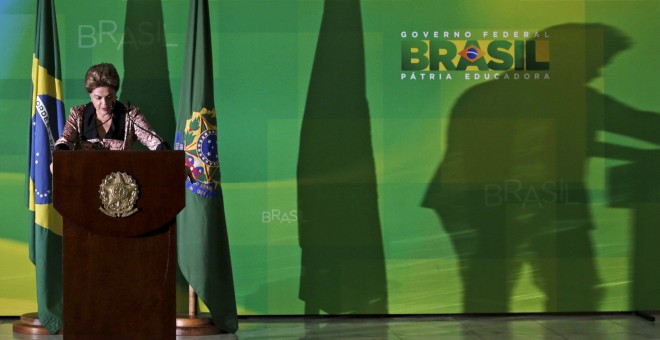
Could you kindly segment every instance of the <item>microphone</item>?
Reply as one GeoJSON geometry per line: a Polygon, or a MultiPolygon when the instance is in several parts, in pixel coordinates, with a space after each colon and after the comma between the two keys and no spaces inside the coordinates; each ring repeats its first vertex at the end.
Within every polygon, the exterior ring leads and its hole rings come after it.
{"type": "Polygon", "coordinates": [[[93,149],[103,149],[103,144],[97,140],[96,142],[92,142],[90,143],[88,142],[88,138],[86,137],[87,133],[97,129],[97,127],[94,123],[94,125],[88,126],[85,130],[78,134],[78,135],[73,145],[73,150],[85,150],[85,149],[84,145],[88,143],[92,146],[93,149]]]}
{"type": "Polygon", "coordinates": [[[82,144],[85,142],[87,142],[87,138],[84,135],[84,134],[79,133],[73,145],[73,150],[81,150],[82,148],[82,144]]]}
{"type": "Polygon", "coordinates": [[[139,124],[131,117],[129,109],[130,105],[130,101],[128,100],[126,105],[125,108],[125,114],[127,118],[131,121],[133,125],[137,127],[151,136],[155,137],[160,143],[157,147],[156,150],[169,150],[171,149],[166,141],[163,140],[160,136],[145,128],[139,124]]]}
{"type": "MultiPolygon", "coordinates": [[[[79,132],[73,144],[73,150],[84,150],[90,147],[90,145],[92,149],[104,149],[103,143],[97,140],[94,142],[88,142],[88,138],[86,136],[88,133],[94,131],[98,128],[98,124],[89,124],[83,131],[79,132]]],[[[112,114],[114,107],[114,100],[110,105],[111,118],[112,118],[112,114]]],[[[84,113],[83,115],[83,120],[84,122],[84,113]]],[[[83,127],[85,125],[83,122],[83,127]]]]}

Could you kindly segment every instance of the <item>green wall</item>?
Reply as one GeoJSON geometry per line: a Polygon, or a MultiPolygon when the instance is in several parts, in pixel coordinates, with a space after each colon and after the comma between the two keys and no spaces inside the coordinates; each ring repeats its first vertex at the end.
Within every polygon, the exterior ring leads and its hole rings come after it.
{"type": "MultiPolygon", "coordinates": [[[[653,57],[660,52],[656,39],[660,28],[659,1],[526,1],[364,0],[360,1],[280,0],[210,0],[219,149],[239,314],[299,314],[321,310],[331,313],[422,313],[658,310],[660,295],[651,289],[660,277],[651,262],[657,257],[660,174],[657,88],[660,71],[653,57]],[[461,51],[469,33],[485,51],[495,32],[548,32],[549,66],[538,80],[491,80],[494,76],[535,74],[530,71],[420,71],[402,70],[405,42],[422,41],[411,33],[458,32],[454,43],[461,51]],[[617,28],[633,42],[613,58],[594,80],[584,75],[617,41],[597,33],[584,35],[583,23],[600,23],[617,28]]],[[[66,108],[89,101],[81,82],[87,67],[100,62],[114,62],[123,77],[120,99],[141,107],[158,132],[172,142],[185,43],[188,3],[182,0],[74,1],[56,0],[66,108]]],[[[17,315],[36,310],[33,267],[27,254],[28,218],[24,191],[35,14],[33,1],[7,0],[0,3],[0,61],[0,311],[0,315],[17,315]]]]}

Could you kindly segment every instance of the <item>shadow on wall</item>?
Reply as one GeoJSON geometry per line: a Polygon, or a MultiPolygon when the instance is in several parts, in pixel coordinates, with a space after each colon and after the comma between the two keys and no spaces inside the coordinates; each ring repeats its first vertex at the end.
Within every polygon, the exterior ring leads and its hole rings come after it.
{"type": "MultiPolygon", "coordinates": [[[[176,124],[169,75],[162,6],[161,0],[128,0],[126,6],[126,12],[124,34],[124,73],[122,81],[121,101],[139,107],[153,129],[172,147],[176,124]]],[[[177,312],[186,314],[188,301],[188,284],[177,265],[177,312]]],[[[147,150],[137,141],[134,148],[147,150]]]]}
{"type": "Polygon", "coordinates": [[[305,302],[305,314],[318,314],[323,311],[329,314],[386,314],[388,310],[385,263],[378,207],[377,187],[371,137],[369,110],[366,99],[363,36],[359,0],[325,0],[323,15],[302,124],[297,174],[298,188],[298,206],[301,216],[299,223],[299,242],[301,249],[300,299],[305,302]]]}
{"type": "MultiPolygon", "coordinates": [[[[660,215],[660,150],[645,150],[620,147],[611,147],[617,150],[617,158],[628,160],[630,163],[611,168],[608,174],[608,185],[610,196],[611,206],[628,209],[632,212],[631,250],[630,269],[631,281],[630,310],[645,312],[660,310],[660,295],[656,289],[660,284],[660,273],[657,262],[660,257],[660,231],[659,227],[660,215]]],[[[655,117],[655,122],[647,121],[649,127],[657,130],[660,118],[655,117]]]]}
{"type": "MultiPolygon", "coordinates": [[[[586,86],[588,82],[600,76],[600,71],[614,56],[630,47],[629,39],[615,28],[598,24],[564,24],[544,29],[550,37],[548,80],[512,80],[515,70],[502,73],[499,78],[473,87],[460,96],[451,112],[447,138],[447,151],[428,189],[422,205],[437,212],[458,256],[463,287],[463,308],[466,313],[508,313],[512,290],[525,262],[531,266],[534,284],[545,294],[547,312],[597,311],[603,296],[590,233],[593,225],[586,183],[587,162],[591,156],[624,159],[638,158],[640,150],[630,150],[596,141],[597,131],[607,131],[656,143],[660,143],[659,114],[637,110],[586,86]]],[[[638,168],[636,176],[654,180],[657,204],[658,156],[657,152],[645,155],[653,160],[642,163],[655,165],[655,174],[638,168]]],[[[636,227],[658,220],[658,208],[654,213],[644,209],[644,221],[638,221],[636,227]]],[[[658,228],[644,228],[645,238],[660,244],[658,228]]],[[[634,269],[632,278],[635,282],[645,273],[658,273],[647,266],[634,269]]],[[[631,191],[641,205],[649,202],[636,191],[631,191]]],[[[646,245],[644,252],[648,262],[649,251],[658,257],[659,252],[646,245]]],[[[526,44],[535,43],[542,49],[542,42],[533,39],[526,44]]],[[[641,243],[636,245],[636,252],[640,252],[641,243]]]]}
{"type": "Polygon", "coordinates": [[[139,107],[155,131],[172,146],[176,126],[167,59],[167,54],[163,20],[163,13],[161,0],[127,0],[124,36],[124,74],[122,84],[121,99],[122,103],[130,103],[139,107]]]}

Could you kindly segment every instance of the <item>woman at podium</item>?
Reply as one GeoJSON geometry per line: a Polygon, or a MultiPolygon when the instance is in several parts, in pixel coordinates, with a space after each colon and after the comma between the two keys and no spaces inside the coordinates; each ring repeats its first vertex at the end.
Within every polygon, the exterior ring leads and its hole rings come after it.
{"type": "Polygon", "coordinates": [[[108,150],[129,150],[137,139],[150,150],[170,150],[169,146],[149,125],[146,119],[137,107],[117,101],[117,94],[120,84],[120,77],[114,65],[106,62],[89,67],[84,80],[85,87],[91,99],[89,103],[72,107],[61,137],[55,142],[55,150],[93,149],[108,150]]]}

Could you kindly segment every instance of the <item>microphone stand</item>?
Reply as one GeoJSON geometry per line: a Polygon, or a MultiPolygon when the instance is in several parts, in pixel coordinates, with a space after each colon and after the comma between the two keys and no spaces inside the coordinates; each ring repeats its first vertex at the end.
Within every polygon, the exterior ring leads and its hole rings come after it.
{"type": "MultiPolygon", "coordinates": [[[[162,146],[167,150],[170,149],[169,145],[158,135],[140,125],[131,117],[129,109],[130,107],[130,101],[127,101],[127,103],[125,107],[125,112],[126,116],[131,123],[135,126],[141,130],[154,137],[160,142],[159,147],[162,146]]],[[[158,150],[162,150],[160,147],[158,150]]]]}

